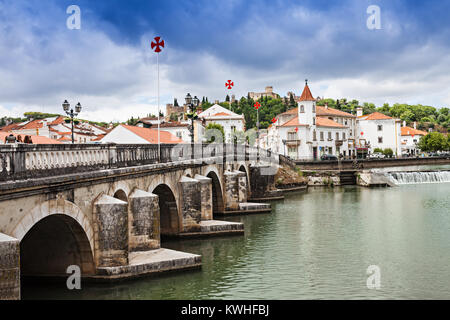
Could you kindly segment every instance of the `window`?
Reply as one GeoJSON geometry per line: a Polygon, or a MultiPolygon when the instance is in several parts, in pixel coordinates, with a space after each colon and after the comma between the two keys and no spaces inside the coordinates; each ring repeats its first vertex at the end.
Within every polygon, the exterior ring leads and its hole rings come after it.
{"type": "Polygon", "coordinates": [[[313,119],[313,125],[316,125],[316,120],[314,116],[313,119]]]}
{"type": "Polygon", "coordinates": [[[297,133],[295,132],[289,132],[288,135],[288,140],[296,140],[297,138],[297,133]]]}
{"type": "Polygon", "coordinates": [[[328,140],[330,140],[331,142],[332,138],[332,133],[330,132],[328,132],[328,140]]]}
{"type": "Polygon", "coordinates": [[[350,136],[352,136],[352,129],[350,129],[350,136]]]}
{"type": "Polygon", "coordinates": [[[176,134],[177,137],[181,139],[182,137],[182,132],[181,131],[177,131],[176,134]]]}
{"type": "Polygon", "coordinates": [[[300,112],[303,113],[305,112],[304,105],[301,105],[300,108],[300,112]]]}
{"type": "Polygon", "coordinates": [[[317,141],[316,132],[316,130],[313,130],[313,141],[317,141]]]}
{"type": "Polygon", "coordinates": [[[236,130],[236,126],[231,126],[231,129],[234,133],[236,130]]]}
{"type": "Polygon", "coordinates": [[[313,113],[316,113],[316,110],[315,103],[313,103],[312,110],[313,113]]]}
{"type": "Polygon", "coordinates": [[[382,137],[378,137],[378,143],[383,143],[383,138],[382,137]]]}
{"type": "Polygon", "coordinates": [[[348,121],[346,119],[345,121],[345,125],[348,125],[348,121]]]}
{"type": "Polygon", "coordinates": [[[339,132],[336,132],[336,140],[339,140],[339,132]]]}
{"type": "Polygon", "coordinates": [[[347,139],[346,138],[346,134],[347,133],[343,132],[343,140],[347,139]]]}
{"type": "Polygon", "coordinates": [[[378,131],[382,131],[383,130],[383,126],[381,125],[376,126],[378,127],[378,131]]]}
{"type": "Polygon", "coordinates": [[[324,133],[322,130],[320,133],[320,140],[323,141],[324,141],[324,133]]]}

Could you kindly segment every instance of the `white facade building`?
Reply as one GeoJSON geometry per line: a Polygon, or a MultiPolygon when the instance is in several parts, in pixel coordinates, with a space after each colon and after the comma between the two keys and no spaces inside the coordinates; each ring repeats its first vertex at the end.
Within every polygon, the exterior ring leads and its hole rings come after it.
{"type": "Polygon", "coordinates": [[[316,106],[316,99],[314,99],[307,83],[297,104],[297,108],[292,109],[278,116],[276,122],[268,128],[267,135],[263,136],[259,144],[262,148],[264,146],[269,146],[272,151],[288,156],[294,159],[302,159],[307,160],[320,158],[323,155],[328,154],[347,157],[355,155],[354,142],[355,129],[354,131],[355,116],[338,110],[325,107],[316,106]]]}
{"type": "Polygon", "coordinates": [[[362,108],[358,108],[357,113],[358,118],[357,127],[359,139],[365,139],[369,147],[369,152],[373,152],[375,148],[386,149],[391,148],[395,155],[401,156],[401,120],[393,118],[378,112],[367,115],[362,115],[362,108]]]}
{"type": "Polygon", "coordinates": [[[416,130],[416,124],[414,121],[414,128],[408,127],[404,120],[401,130],[401,154],[415,155],[419,154],[420,150],[417,145],[420,140],[423,136],[427,135],[427,132],[420,130],[416,130]]]}
{"type": "Polygon", "coordinates": [[[220,125],[223,127],[225,135],[224,140],[228,143],[232,142],[233,133],[237,131],[244,132],[245,128],[245,121],[244,116],[235,113],[217,104],[215,104],[209,108],[198,115],[199,119],[204,119],[204,123],[206,127],[211,123],[215,123],[220,125]]]}

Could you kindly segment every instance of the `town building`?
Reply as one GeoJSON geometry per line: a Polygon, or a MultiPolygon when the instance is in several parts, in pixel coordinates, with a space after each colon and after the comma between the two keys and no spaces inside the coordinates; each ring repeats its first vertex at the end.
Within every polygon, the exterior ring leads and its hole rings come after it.
{"type": "Polygon", "coordinates": [[[232,142],[233,138],[235,132],[245,132],[245,120],[243,115],[236,114],[230,110],[223,107],[215,103],[214,105],[197,115],[202,122],[206,128],[210,123],[215,123],[220,125],[223,127],[225,136],[224,141],[229,143],[232,142]]]}
{"type": "MultiPolygon", "coordinates": [[[[15,135],[27,136],[40,136],[45,137],[59,141],[63,143],[72,143],[72,132],[70,120],[68,120],[66,124],[66,118],[62,116],[55,117],[31,120],[18,124],[11,124],[0,129],[1,132],[11,132],[15,135]]],[[[88,143],[107,133],[108,129],[84,121],[80,121],[76,124],[74,124],[74,141],[77,143],[88,143]]]]}
{"type": "Polygon", "coordinates": [[[278,94],[273,92],[273,87],[271,86],[266,86],[264,92],[248,92],[248,97],[254,100],[256,100],[262,97],[269,97],[274,98],[274,99],[279,97],[279,95],[278,94]]]}
{"type": "Polygon", "coordinates": [[[329,154],[346,157],[355,155],[355,133],[354,126],[356,117],[351,114],[334,109],[328,108],[328,106],[322,107],[316,105],[316,100],[311,93],[308,85],[306,82],[303,92],[298,100],[297,107],[289,110],[277,116],[275,123],[269,127],[267,134],[261,138],[266,141],[259,141],[260,146],[265,145],[275,152],[281,154],[288,156],[294,159],[302,159],[307,160],[320,158],[322,155],[329,154]]]}
{"type": "MultiPolygon", "coordinates": [[[[99,141],[102,143],[133,144],[158,144],[158,130],[154,129],[120,124],[113,129],[101,139],[99,141]]],[[[159,140],[161,144],[174,144],[183,143],[183,140],[177,137],[171,133],[166,131],[160,130],[160,140],[159,140]]]]}
{"type": "Polygon", "coordinates": [[[15,139],[14,143],[38,144],[59,144],[63,143],[63,142],[43,136],[29,135],[23,135],[15,133],[1,131],[0,134],[0,144],[5,144],[9,143],[6,138],[12,135],[15,139]]]}
{"type": "Polygon", "coordinates": [[[369,152],[373,152],[376,148],[383,149],[392,149],[395,155],[401,156],[401,120],[390,117],[379,112],[375,112],[367,115],[362,115],[362,109],[360,106],[357,110],[357,134],[361,140],[365,140],[368,146],[369,152]]]}
{"type": "Polygon", "coordinates": [[[406,126],[406,121],[403,121],[403,124],[401,128],[401,153],[409,155],[418,155],[420,151],[418,147],[418,143],[423,136],[427,135],[427,132],[420,130],[416,129],[416,121],[413,125],[413,128],[406,126]]]}

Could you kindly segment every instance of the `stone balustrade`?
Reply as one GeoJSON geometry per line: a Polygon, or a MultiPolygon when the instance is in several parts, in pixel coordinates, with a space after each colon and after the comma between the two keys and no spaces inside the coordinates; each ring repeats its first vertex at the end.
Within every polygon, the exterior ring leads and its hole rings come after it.
{"type": "Polygon", "coordinates": [[[273,156],[271,152],[246,145],[228,144],[161,144],[159,149],[157,144],[66,144],[44,145],[12,144],[0,146],[0,181],[5,181],[45,177],[73,173],[160,163],[166,163],[192,159],[220,158],[224,161],[255,160],[262,158],[269,159],[273,156]]]}

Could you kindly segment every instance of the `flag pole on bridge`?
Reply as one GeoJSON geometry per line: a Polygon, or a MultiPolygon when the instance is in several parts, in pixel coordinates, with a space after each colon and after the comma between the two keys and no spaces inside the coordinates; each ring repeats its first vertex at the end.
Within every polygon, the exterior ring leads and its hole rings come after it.
{"type": "Polygon", "coordinates": [[[151,47],[157,54],[157,95],[158,113],[157,117],[158,121],[158,159],[160,160],[161,155],[160,142],[160,93],[159,72],[159,53],[162,51],[161,48],[164,48],[164,40],[163,40],[158,36],[153,39],[155,40],[151,42],[151,47]]]}

